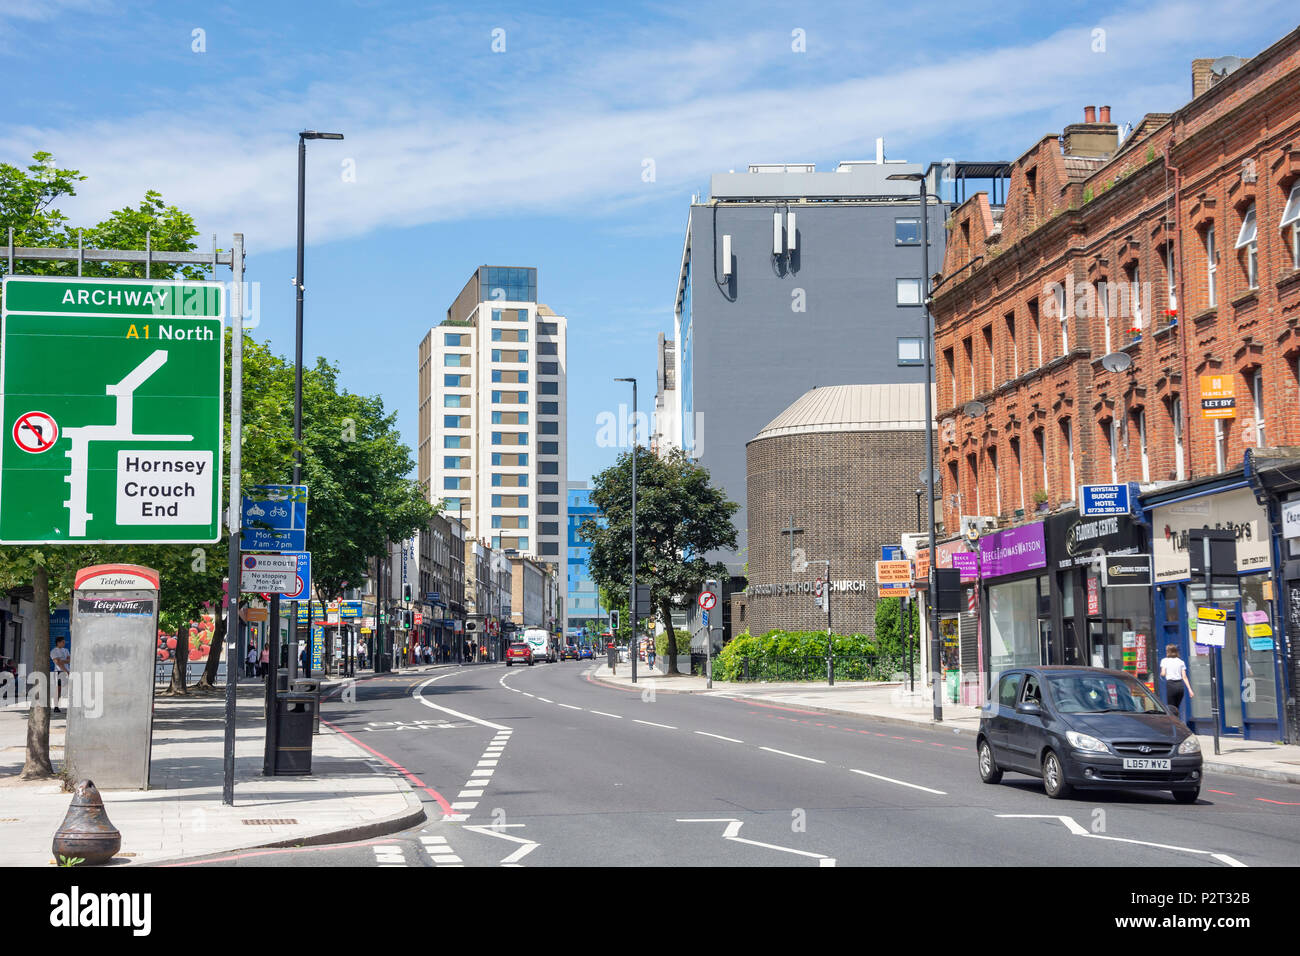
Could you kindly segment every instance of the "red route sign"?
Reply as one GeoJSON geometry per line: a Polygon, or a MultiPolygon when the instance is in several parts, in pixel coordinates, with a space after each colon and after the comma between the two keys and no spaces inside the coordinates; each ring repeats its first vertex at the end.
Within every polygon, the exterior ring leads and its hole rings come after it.
{"type": "Polygon", "coordinates": [[[50,415],[36,410],[19,416],[14,425],[12,435],[19,448],[27,452],[35,454],[49,450],[57,440],[59,432],[57,424],[50,415]]]}

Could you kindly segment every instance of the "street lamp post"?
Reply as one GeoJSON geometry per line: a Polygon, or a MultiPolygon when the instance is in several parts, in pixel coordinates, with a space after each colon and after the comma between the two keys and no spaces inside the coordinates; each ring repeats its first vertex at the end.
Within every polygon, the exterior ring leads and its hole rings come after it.
{"type": "MultiPolygon", "coordinates": [[[[303,303],[304,287],[305,201],[306,145],[308,139],[343,140],[343,134],[307,130],[299,132],[298,157],[297,230],[296,270],[294,279],[295,291],[295,353],[294,452],[293,485],[301,483],[302,380],[303,376],[303,303]]],[[[299,622],[298,617],[298,602],[294,601],[291,612],[293,625],[289,659],[289,678],[294,679],[297,670],[299,622]]],[[[311,654],[307,658],[307,677],[311,675],[311,654]]],[[[312,621],[308,619],[308,634],[310,639],[312,621]]]]}
{"type": "Polygon", "coordinates": [[[631,675],[632,683],[637,683],[638,635],[637,631],[638,617],[636,575],[637,568],[636,557],[636,506],[637,492],[636,471],[637,449],[637,378],[617,378],[616,381],[630,382],[632,386],[632,450],[631,559],[630,613],[631,621],[631,641],[630,645],[631,675]]]}
{"type": "Polygon", "coordinates": [[[924,401],[926,425],[926,482],[929,499],[928,529],[929,533],[928,610],[933,696],[933,720],[942,722],[942,675],[937,668],[940,654],[940,644],[935,584],[937,560],[936,531],[934,517],[934,488],[935,480],[934,457],[934,427],[932,403],[934,329],[930,307],[930,275],[928,257],[928,200],[925,173],[900,173],[889,175],[889,180],[918,182],[920,191],[920,210],[921,244],[923,270],[921,295],[926,379],[924,401]]]}

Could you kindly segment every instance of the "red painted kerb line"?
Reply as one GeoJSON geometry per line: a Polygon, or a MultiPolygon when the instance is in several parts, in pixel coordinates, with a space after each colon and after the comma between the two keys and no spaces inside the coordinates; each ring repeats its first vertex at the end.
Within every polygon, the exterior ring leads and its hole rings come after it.
{"type": "Polygon", "coordinates": [[[426,784],[417,776],[387,756],[381,753],[340,728],[336,725],[322,718],[321,723],[350,740],[370,753],[378,757],[407,777],[416,787],[424,791],[439,804],[444,814],[449,814],[453,813],[450,803],[438,792],[426,784]]]}

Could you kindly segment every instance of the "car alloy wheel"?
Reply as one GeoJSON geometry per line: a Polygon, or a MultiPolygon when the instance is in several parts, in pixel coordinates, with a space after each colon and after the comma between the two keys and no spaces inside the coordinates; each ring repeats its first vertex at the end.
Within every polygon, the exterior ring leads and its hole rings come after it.
{"type": "Polygon", "coordinates": [[[1061,799],[1069,796],[1072,791],[1071,787],[1065,780],[1063,769],[1059,758],[1054,751],[1049,750],[1043,758],[1042,773],[1046,794],[1053,799],[1061,799]]]}
{"type": "Polygon", "coordinates": [[[1001,770],[997,768],[991,748],[987,740],[981,740],[978,749],[979,770],[982,781],[988,784],[996,784],[1001,781],[1003,774],[1001,770]]]}

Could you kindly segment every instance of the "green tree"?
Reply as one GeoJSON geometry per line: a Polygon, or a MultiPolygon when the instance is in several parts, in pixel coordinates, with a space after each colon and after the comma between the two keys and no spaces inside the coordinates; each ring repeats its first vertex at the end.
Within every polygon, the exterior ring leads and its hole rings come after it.
{"type": "MultiPolygon", "coordinates": [[[[880,653],[884,654],[899,655],[904,654],[905,636],[899,629],[902,621],[901,598],[881,598],[876,605],[874,620],[876,642],[880,653]]],[[[917,601],[909,601],[906,637],[915,649],[918,630],[917,601]]]]}
{"type": "MultiPolygon", "coordinates": [[[[672,610],[686,607],[706,578],[726,574],[724,564],[708,562],[702,555],[713,550],[736,547],[737,537],[732,518],[739,506],[710,484],[708,471],[692,462],[679,449],[661,457],[639,446],[635,449],[637,474],[637,583],[650,587],[651,603],[663,620],[667,635],[668,673],[676,674],[677,643],[671,617],[672,610]]],[[[581,525],[580,534],[593,545],[589,563],[594,581],[614,593],[628,594],[631,581],[631,517],[633,452],[627,452],[593,479],[592,501],[601,511],[604,525],[590,518],[581,525]]]]}

